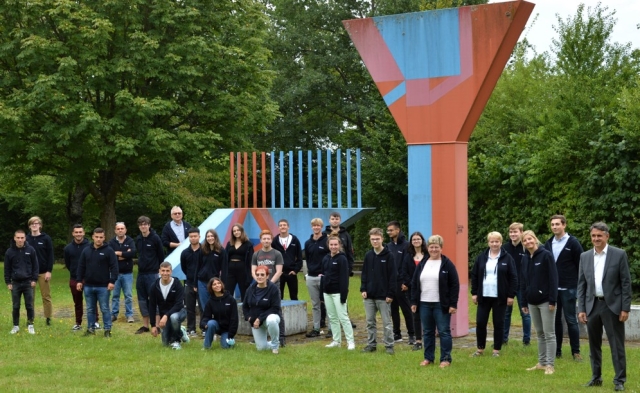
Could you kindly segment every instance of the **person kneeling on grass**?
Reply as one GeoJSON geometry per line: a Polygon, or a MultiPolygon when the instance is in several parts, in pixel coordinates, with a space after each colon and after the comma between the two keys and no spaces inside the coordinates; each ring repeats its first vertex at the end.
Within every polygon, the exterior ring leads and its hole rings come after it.
{"type": "Polygon", "coordinates": [[[180,341],[189,342],[189,338],[186,329],[180,324],[186,319],[187,313],[184,307],[184,288],[180,281],[172,277],[172,265],[166,261],[161,263],[159,271],[161,277],[156,280],[151,289],[149,296],[149,307],[151,330],[153,337],[157,337],[160,327],[162,330],[162,343],[166,346],[170,345],[173,349],[177,350],[181,349],[180,341]],[[156,327],[156,312],[159,312],[159,320],[156,327]]]}
{"type": "Polygon", "coordinates": [[[224,284],[217,276],[209,280],[207,287],[210,297],[205,307],[201,320],[201,330],[206,331],[203,348],[210,350],[215,333],[220,336],[220,344],[221,348],[226,349],[236,344],[234,338],[238,328],[238,318],[237,303],[235,299],[225,288],[224,284]]]}
{"type": "Polygon", "coordinates": [[[280,328],[279,330],[281,303],[279,288],[268,279],[269,273],[269,268],[265,265],[260,265],[255,268],[255,276],[256,282],[250,285],[245,296],[243,303],[243,312],[245,320],[249,322],[252,328],[252,333],[256,346],[257,350],[271,349],[273,354],[278,354],[280,328]],[[271,342],[267,341],[267,334],[271,337],[271,342]]]}

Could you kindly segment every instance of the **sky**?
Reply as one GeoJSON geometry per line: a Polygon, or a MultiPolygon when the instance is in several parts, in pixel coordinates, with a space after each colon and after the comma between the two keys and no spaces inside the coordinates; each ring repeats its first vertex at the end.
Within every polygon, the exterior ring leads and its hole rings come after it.
{"type": "MultiPolygon", "coordinates": [[[[599,2],[608,7],[609,11],[616,10],[615,16],[617,22],[612,33],[612,42],[624,43],[631,42],[632,49],[640,49],[640,31],[636,27],[640,22],[640,0],[527,0],[535,5],[521,39],[526,35],[530,43],[535,46],[536,52],[540,53],[550,50],[553,38],[558,38],[553,28],[557,23],[556,13],[564,20],[575,15],[579,4],[585,4],[585,8],[590,7],[594,8],[599,2]],[[535,18],[538,13],[537,20],[533,23],[535,18]]],[[[503,2],[492,0],[489,3],[503,2]]]]}

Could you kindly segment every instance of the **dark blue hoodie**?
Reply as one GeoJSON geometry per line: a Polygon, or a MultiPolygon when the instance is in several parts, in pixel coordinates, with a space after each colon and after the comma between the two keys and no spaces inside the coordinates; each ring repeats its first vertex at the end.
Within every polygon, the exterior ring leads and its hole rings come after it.
{"type": "Polygon", "coordinates": [[[160,264],[164,261],[164,251],[161,239],[153,229],[150,229],[150,233],[147,237],[143,237],[142,234],[138,235],[136,239],[136,246],[138,253],[138,270],[139,274],[158,274],[160,264]]]}
{"type": "Polygon", "coordinates": [[[70,242],[64,249],[64,260],[66,268],[69,270],[70,275],[70,279],[76,281],[78,265],[81,254],[85,248],[89,246],[90,242],[86,239],[83,239],[81,243],[79,244],[74,241],[70,242]]]}
{"type": "Polygon", "coordinates": [[[38,261],[35,249],[26,242],[22,248],[17,247],[14,240],[11,240],[11,247],[5,252],[4,267],[4,276],[6,285],[15,282],[29,281],[37,282],[39,272],[38,261]]]}

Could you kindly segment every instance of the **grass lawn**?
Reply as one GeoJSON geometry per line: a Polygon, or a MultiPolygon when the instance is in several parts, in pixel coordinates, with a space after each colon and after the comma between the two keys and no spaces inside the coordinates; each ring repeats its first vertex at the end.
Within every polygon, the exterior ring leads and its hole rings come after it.
{"type": "MultiPolygon", "coordinates": [[[[290,338],[277,356],[267,352],[257,352],[247,336],[238,336],[236,348],[223,352],[215,342],[212,351],[202,351],[202,338],[194,339],[179,352],[162,347],[160,338],[132,334],[141,325],[135,298],[136,324],[123,322],[124,304],[121,298],[121,319],[114,324],[112,339],[105,339],[100,329],[95,337],[84,337],[82,332],[73,332],[72,301],[68,286],[68,272],[56,264],[53,275],[52,288],[54,315],[52,326],[45,326],[40,295],[36,292],[36,336],[27,334],[24,306],[21,310],[21,332],[16,335],[8,334],[12,326],[10,293],[5,289],[0,298],[0,392],[24,391],[55,392],[109,390],[127,392],[149,391],[188,392],[199,390],[260,392],[299,391],[343,392],[422,391],[449,392],[536,392],[611,391],[613,372],[609,349],[605,346],[604,361],[604,387],[587,389],[579,386],[590,379],[589,362],[575,363],[567,357],[556,361],[556,374],[548,376],[541,371],[529,372],[524,370],[537,362],[537,346],[524,347],[517,339],[504,348],[499,359],[489,356],[470,358],[474,345],[460,345],[464,342],[473,344],[474,337],[454,339],[453,363],[450,368],[420,367],[422,352],[412,352],[406,343],[396,344],[396,355],[390,356],[381,351],[371,354],[359,352],[366,340],[363,305],[358,292],[359,277],[352,278],[349,305],[350,315],[357,324],[357,351],[346,351],[346,342],[342,348],[324,349],[329,339],[306,339],[301,335],[290,338]]],[[[627,348],[628,378],[627,391],[638,391],[640,386],[634,371],[640,362],[640,348],[627,348]]],[[[300,276],[300,299],[307,298],[306,288],[300,276]]],[[[582,344],[582,353],[588,358],[588,345],[582,344]]],[[[518,324],[519,314],[514,312],[514,323],[518,324]]]]}

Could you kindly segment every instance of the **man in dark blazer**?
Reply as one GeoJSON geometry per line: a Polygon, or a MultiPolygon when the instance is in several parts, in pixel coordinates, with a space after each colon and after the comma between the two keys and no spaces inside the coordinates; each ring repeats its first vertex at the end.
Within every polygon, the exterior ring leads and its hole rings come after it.
{"type": "Polygon", "coordinates": [[[586,323],[589,338],[592,378],[585,386],[602,386],[602,354],[601,350],[603,327],[607,335],[611,350],[615,374],[613,381],[616,391],[623,391],[626,380],[626,358],[624,345],[625,335],[625,323],[629,316],[632,295],[630,275],[627,256],[624,250],[608,245],[609,233],[608,226],[602,222],[595,222],[590,229],[590,236],[594,249],[581,253],[578,282],[578,317],[581,323],[586,323]]]}

